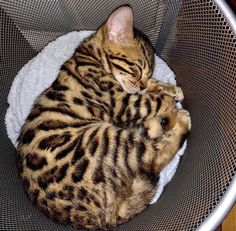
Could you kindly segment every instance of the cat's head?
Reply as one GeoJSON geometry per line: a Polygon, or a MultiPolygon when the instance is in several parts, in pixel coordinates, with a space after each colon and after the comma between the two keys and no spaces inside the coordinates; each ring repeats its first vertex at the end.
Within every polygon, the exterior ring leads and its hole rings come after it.
{"type": "Polygon", "coordinates": [[[144,36],[133,28],[133,13],[131,8],[127,6],[122,6],[113,12],[110,16],[106,23],[102,26],[103,40],[103,49],[106,55],[109,67],[112,73],[119,82],[125,91],[132,94],[137,92],[145,88],[147,81],[151,76],[153,71],[154,65],[154,50],[148,38],[144,36]]]}

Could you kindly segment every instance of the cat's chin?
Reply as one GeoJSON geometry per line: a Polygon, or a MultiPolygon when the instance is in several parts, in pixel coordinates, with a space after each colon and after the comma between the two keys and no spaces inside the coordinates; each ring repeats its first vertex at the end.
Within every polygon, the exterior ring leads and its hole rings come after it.
{"type": "Polygon", "coordinates": [[[140,92],[140,88],[136,88],[131,86],[122,79],[123,78],[118,75],[115,75],[115,77],[119,82],[124,90],[130,94],[134,94],[138,92],[140,92]]]}
{"type": "Polygon", "coordinates": [[[123,89],[130,94],[134,94],[138,92],[140,92],[140,88],[137,88],[133,87],[126,83],[122,81],[119,81],[123,89]]]}
{"type": "Polygon", "coordinates": [[[122,86],[124,90],[130,94],[134,94],[140,91],[140,89],[133,88],[131,87],[126,87],[125,85],[123,86],[122,86]]]}

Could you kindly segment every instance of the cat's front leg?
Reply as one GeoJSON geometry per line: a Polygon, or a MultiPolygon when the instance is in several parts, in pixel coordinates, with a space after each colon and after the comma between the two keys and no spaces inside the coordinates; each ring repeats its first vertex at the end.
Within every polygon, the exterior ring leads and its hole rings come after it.
{"type": "Polygon", "coordinates": [[[153,79],[149,79],[147,82],[147,86],[145,90],[143,91],[149,92],[153,92],[164,93],[172,97],[177,101],[182,101],[184,98],[183,92],[181,88],[179,87],[167,84],[161,82],[153,79]]]}
{"type": "Polygon", "coordinates": [[[123,127],[133,127],[133,126],[141,124],[144,118],[151,117],[152,117],[156,114],[159,109],[159,108],[163,106],[162,99],[157,100],[154,94],[144,93],[146,94],[124,94],[120,97],[116,97],[116,103],[114,108],[112,108],[113,112],[113,120],[114,124],[123,127]]]}
{"type": "Polygon", "coordinates": [[[161,123],[154,119],[161,119],[169,117],[169,121],[172,121],[172,115],[176,110],[176,103],[174,99],[168,95],[162,95],[157,93],[151,92],[147,92],[142,94],[132,94],[134,95],[129,94],[123,95],[121,98],[117,97],[118,100],[116,101],[115,108],[113,108],[113,115],[112,119],[114,124],[115,125],[123,127],[135,127],[143,124],[144,121],[148,121],[150,119],[156,123],[161,123]]]}

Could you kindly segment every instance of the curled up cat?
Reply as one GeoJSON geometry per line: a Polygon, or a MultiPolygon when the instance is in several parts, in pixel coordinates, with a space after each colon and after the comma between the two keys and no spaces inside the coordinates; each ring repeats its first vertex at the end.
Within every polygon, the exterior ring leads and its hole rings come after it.
{"type": "Polygon", "coordinates": [[[17,160],[19,175],[22,180],[25,191],[36,207],[52,219],[61,223],[70,225],[76,228],[95,229],[107,229],[126,222],[146,208],[155,194],[160,171],[170,162],[190,131],[191,121],[188,111],[176,108],[176,101],[183,101],[183,93],[180,87],[168,85],[151,79],[154,66],[154,50],[147,38],[133,28],[133,13],[131,7],[123,6],[113,12],[105,23],[93,34],[79,45],[71,58],[62,65],[58,76],[51,86],[38,97],[25,123],[22,128],[17,149],[18,153],[17,160]]]}

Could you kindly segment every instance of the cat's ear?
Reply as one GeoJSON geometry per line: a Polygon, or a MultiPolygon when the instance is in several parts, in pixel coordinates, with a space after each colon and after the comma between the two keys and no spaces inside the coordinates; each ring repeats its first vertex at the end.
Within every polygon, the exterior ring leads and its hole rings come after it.
{"type": "Polygon", "coordinates": [[[110,40],[121,43],[125,43],[133,39],[134,35],[133,34],[133,13],[131,8],[127,6],[123,6],[114,11],[110,16],[106,24],[107,28],[107,38],[110,40]]]}

